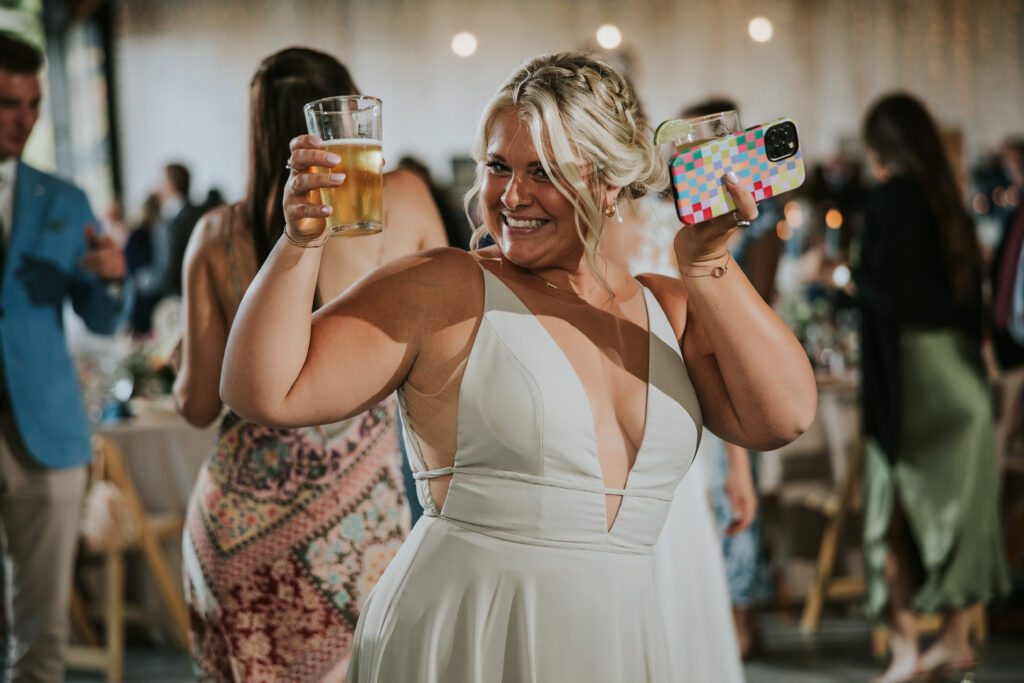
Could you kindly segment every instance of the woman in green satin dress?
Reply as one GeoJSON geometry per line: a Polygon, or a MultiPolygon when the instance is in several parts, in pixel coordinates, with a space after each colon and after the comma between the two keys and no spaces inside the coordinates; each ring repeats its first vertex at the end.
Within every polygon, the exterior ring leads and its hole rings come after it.
{"type": "Polygon", "coordinates": [[[864,545],[870,617],[891,619],[892,664],[878,682],[912,680],[926,674],[967,669],[975,664],[975,654],[968,643],[969,607],[1006,593],[1010,585],[998,519],[999,482],[994,443],[994,425],[986,373],[981,356],[981,259],[975,235],[934,121],[919,101],[902,93],[881,98],[869,111],[863,126],[869,165],[880,182],[870,195],[855,282],[862,311],[863,404],[866,440],[864,545]],[[922,654],[918,650],[914,613],[943,613],[941,636],[922,654]]]}

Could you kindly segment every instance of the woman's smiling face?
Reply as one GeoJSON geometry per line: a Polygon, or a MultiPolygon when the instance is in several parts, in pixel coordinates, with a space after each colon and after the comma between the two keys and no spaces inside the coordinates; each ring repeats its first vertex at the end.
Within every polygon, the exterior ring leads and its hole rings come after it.
{"type": "Polygon", "coordinates": [[[579,263],[584,250],[577,233],[575,209],[570,201],[564,197],[545,172],[533,143],[528,124],[521,119],[516,111],[510,109],[498,114],[493,121],[488,138],[486,167],[480,195],[487,227],[498,246],[510,261],[526,268],[572,266],[579,263]]]}

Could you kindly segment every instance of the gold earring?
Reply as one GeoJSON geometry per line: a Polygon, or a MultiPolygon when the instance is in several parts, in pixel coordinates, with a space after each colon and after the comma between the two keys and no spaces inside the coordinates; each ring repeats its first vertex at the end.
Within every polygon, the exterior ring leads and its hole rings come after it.
{"type": "Polygon", "coordinates": [[[603,210],[604,215],[609,218],[614,217],[617,213],[617,202],[606,206],[603,210]]]}

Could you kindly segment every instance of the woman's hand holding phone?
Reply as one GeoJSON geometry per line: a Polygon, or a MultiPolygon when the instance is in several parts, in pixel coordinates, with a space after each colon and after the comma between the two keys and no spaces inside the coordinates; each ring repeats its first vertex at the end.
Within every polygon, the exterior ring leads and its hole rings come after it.
{"type": "MultiPolygon", "coordinates": [[[[674,142],[678,147],[669,160],[673,194],[678,215],[685,226],[677,235],[675,245],[681,271],[685,275],[723,275],[728,262],[727,242],[740,221],[753,221],[757,215],[756,202],[796,188],[804,182],[805,174],[796,126],[788,117],[710,140],[687,144],[692,137],[682,137],[682,144],[674,141],[673,134],[682,135],[687,132],[688,121],[671,120],[661,124],[655,134],[655,143],[674,142]],[[694,266],[688,272],[687,264],[694,266]]],[[[691,120],[697,124],[711,116],[691,120]]],[[[722,119],[730,111],[715,116],[722,119]]]]}
{"type": "Polygon", "coordinates": [[[759,214],[753,194],[744,187],[735,173],[730,172],[725,175],[725,187],[737,208],[730,212],[693,225],[681,224],[674,241],[674,247],[678,265],[682,273],[704,274],[702,270],[713,264],[727,262],[727,246],[732,235],[739,225],[738,221],[754,221],[759,214]]]}
{"type": "Polygon", "coordinates": [[[758,202],[799,187],[806,178],[796,125],[790,119],[782,118],[775,121],[683,148],[671,155],[669,166],[676,209],[681,221],[692,225],[730,212],[737,207],[725,191],[721,180],[729,171],[734,172],[758,202]]]}

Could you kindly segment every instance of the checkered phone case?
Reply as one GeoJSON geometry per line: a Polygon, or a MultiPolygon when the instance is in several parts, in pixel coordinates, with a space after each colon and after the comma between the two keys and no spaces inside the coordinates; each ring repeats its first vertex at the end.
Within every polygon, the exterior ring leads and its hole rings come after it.
{"type": "Polygon", "coordinates": [[[794,189],[803,183],[805,176],[802,152],[798,147],[795,155],[776,161],[769,160],[765,150],[765,133],[768,128],[791,119],[783,118],[728,136],[709,141],[671,156],[669,163],[678,214],[683,223],[691,225],[733,211],[736,207],[724,184],[724,175],[731,170],[736,173],[757,201],[794,189]]]}

